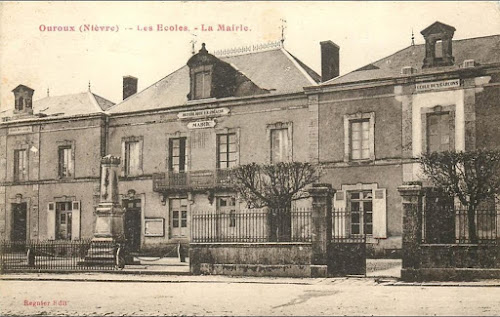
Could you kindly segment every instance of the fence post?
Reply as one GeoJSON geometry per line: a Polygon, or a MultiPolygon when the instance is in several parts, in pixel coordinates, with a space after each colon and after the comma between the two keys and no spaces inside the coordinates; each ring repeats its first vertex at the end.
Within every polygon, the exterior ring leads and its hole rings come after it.
{"type": "Polygon", "coordinates": [[[311,215],[312,219],[311,237],[312,247],[311,270],[311,277],[327,277],[327,256],[328,248],[332,235],[332,224],[331,220],[332,206],[332,198],[335,192],[335,191],[330,184],[313,184],[311,188],[307,189],[312,200],[312,210],[311,215]]]}
{"type": "Polygon", "coordinates": [[[423,191],[421,182],[408,182],[397,188],[402,197],[403,211],[403,222],[402,245],[402,265],[401,278],[404,280],[414,280],[418,279],[418,275],[417,271],[420,267],[420,262],[421,250],[420,246],[422,239],[422,224],[423,202],[423,191]]]}

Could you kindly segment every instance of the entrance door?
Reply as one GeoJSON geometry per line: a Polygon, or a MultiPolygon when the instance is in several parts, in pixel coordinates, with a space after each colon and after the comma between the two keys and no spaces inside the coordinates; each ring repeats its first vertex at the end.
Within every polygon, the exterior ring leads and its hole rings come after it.
{"type": "Polygon", "coordinates": [[[125,236],[129,252],[130,251],[135,252],[139,251],[141,243],[141,199],[132,199],[128,200],[123,200],[123,204],[125,208],[124,226],[125,236]]]}
{"type": "Polygon", "coordinates": [[[170,199],[170,226],[171,230],[170,230],[172,238],[189,238],[188,218],[187,203],[187,198],[175,199],[170,199]]]}
{"type": "Polygon", "coordinates": [[[21,203],[19,204],[11,204],[12,208],[13,224],[11,234],[11,241],[26,241],[27,235],[27,203],[21,203]]]}

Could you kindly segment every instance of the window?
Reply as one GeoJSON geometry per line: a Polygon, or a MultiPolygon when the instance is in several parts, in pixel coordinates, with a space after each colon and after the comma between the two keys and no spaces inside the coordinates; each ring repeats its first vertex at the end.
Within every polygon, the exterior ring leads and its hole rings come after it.
{"type": "Polygon", "coordinates": [[[24,181],[28,179],[27,158],[27,150],[23,149],[21,150],[15,150],[14,153],[14,181],[24,181]]]}
{"type": "Polygon", "coordinates": [[[375,122],[375,115],[374,111],[369,113],[357,113],[348,115],[344,115],[344,162],[363,160],[375,160],[375,140],[374,136],[375,122]]]}
{"type": "Polygon", "coordinates": [[[233,167],[237,165],[237,150],[236,137],[236,133],[232,133],[228,134],[217,134],[217,168],[221,168],[221,169],[233,167]]]}
{"type": "Polygon", "coordinates": [[[350,216],[350,226],[351,234],[362,234],[373,235],[373,211],[372,192],[370,189],[369,191],[349,192],[350,216]]]}
{"type": "Polygon", "coordinates": [[[449,111],[444,113],[433,113],[427,114],[427,152],[438,152],[451,150],[451,144],[450,140],[451,132],[450,119],[450,115],[449,111]]]}
{"type": "Polygon", "coordinates": [[[72,240],[72,216],[73,206],[72,202],[56,202],[56,239],[61,240],[72,240]]]}
{"type": "Polygon", "coordinates": [[[141,169],[140,162],[141,149],[140,148],[140,141],[126,141],[125,144],[124,168],[125,176],[131,176],[140,174],[141,169]]]}
{"type": "Polygon", "coordinates": [[[195,73],[194,92],[194,99],[199,99],[208,98],[210,97],[211,87],[210,83],[211,79],[211,75],[209,71],[202,71],[195,73]]]}
{"type": "Polygon", "coordinates": [[[236,201],[235,197],[231,196],[227,196],[225,197],[217,197],[217,209],[220,214],[227,214],[228,216],[227,220],[223,220],[223,224],[225,222],[230,227],[236,227],[236,201]]]}
{"type": "Polygon", "coordinates": [[[61,178],[74,176],[73,175],[73,168],[72,147],[70,146],[60,146],[58,149],[58,173],[61,178]]]}
{"type": "Polygon", "coordinates": [[[175,172],[184,172],[186,169],[186,136],[181,138],[173,138],[169,139],[169,170],[175,172]]]}
{"type": "Polygon", "coordinates": [[[435,58],[443,58],[443,44],[442,40],[439,40],[435,42],[435,58]]]}
{"type": "Polygon", "coordinates": [[[174,199],[170,199],[170,204],[171,226],[171,237],[186,237],[189,235],[188,226],[188,222],[187,199],[183,198],[176,198],[174,199]]]}
{"type": "Polygon", "coordinates": [[[279,129],[271,129],[271,164],[282,162],[285,162],[289,160],[289,149],[288,128],[283,128],[279,129]]]}
{"type": "Polygon", "coordinates": [[[352,160],[369,159],[370,157],[370,140],[369,136],[370,128],[370,124],[369,119],[365,119],[361,120],[354,120],[350,121],[350,129],[351,133],[350,137],[351,151],[350,150],[352,160]]]}

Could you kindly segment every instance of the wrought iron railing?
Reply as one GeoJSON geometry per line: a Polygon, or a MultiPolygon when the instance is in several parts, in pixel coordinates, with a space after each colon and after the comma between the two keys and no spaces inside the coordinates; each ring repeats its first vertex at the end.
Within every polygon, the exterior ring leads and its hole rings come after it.
{"type": "Polygon", "coordinates": [[[201,189],[206,189],[218,187],[227,187],[231,186],[230,169],[218,169],[216,170],[202,170],[186,172],[175,172],[171,171],[164,173],[157,173],[153,174],[153,191],[176,190],[201,189]]]}
{"type": "Polygon", "coordinates": [[[76,271],[115,270],[117,267],[117,255],[121,249],[119,244],[112,242],[105,242],[91,243],[91,240],[61,241],[0,241],[0,270],[4,272],[27,271],[76,271]]]}
{"type": "Polygon", "coordinates": [[[197,212],[193,214],[192,219],[191,233],[192,233],[191,241],[196,243],[205,242],[309,242],[311,239],[311,210],[307,209],[267,209],[256,209],[222,212],[213,211],[197,212]]]}
{"type": "Polygon", "coordinates": [[[367,225],[365,218],[366,218],[363,212],[353,212],[348,209],[332,208],[331,220],[332,224],[332,236],[331,241],[335,243],[363,243],[366,241],[367,225]],[[356,222],[353,221],[353,214],[356,214],[358,216],[356,222]],[[355,233],[352,229],[355,225],[357,229],[355,233]]]}
{"type": "Polygon", "coordinates": [[[422,243],[431,244],[498,244],[500,237],[500,210],[496,209],[494,204],[479,206],[474,212],[468,211],[467,207],[462,205],[449,206],[443,205],[427,206],[424,209],[422,223],[422,243]],[[473,227],[470,224],[470,219],[474,219],[473,227]]]}

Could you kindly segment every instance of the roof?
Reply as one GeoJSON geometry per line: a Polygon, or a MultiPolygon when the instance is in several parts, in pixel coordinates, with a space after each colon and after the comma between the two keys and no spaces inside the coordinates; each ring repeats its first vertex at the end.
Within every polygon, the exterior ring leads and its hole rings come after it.
{"type": "MultiPolygon", "coordinates": [[[[33,112],[35,115],[40,114],[51,116],[67,116],[87,114],[100,113],[114,105],[114,103],[89,91],[81,93],[64,95],[60,96],[48,96],[44,98],[33,101],[33,112]]],[[[13,115],[13,109],[11,109],[0,114],[3,117],[12,117],[11,120],[17,119],[13,115]]]]}
{"type": "MultiPolygon", "coordinates": [[[[223,57],[217,57],[221,60],[228,63],[262,89],[269,90],[271,94],[278,94],[298,92],[303,91],[303,87],[318,84],[320,76],[284,49],[278,47],[277,49],[223,57]]],[[[170,74],[144,90],[131,96],[110,109],[109,113],[121,113],[178,106],[187,104],[187,96],[190,91],[190,84],[189,69],[187,65],[170,74]]]]}
{"type": "Polygon", "coordinates": [[[433,72],[437,69],[442,70],[452,69],[457,69],[463,64],[464,60],[472,59],[481,65],[500,62],[500,35],[494,35],[453,41],[453,55],[455,59],[455,65],[436,68],[428,68],[422,69],[423,61],[425,57],[425,44],[410,46],[395,53],[344,75],[333,79],[321,84],[322,85],[339,84],[378,79],[400,77],[407,76],[401,74],[402,68],[410,66],[416,68],[419,73],[433,72]]]}

